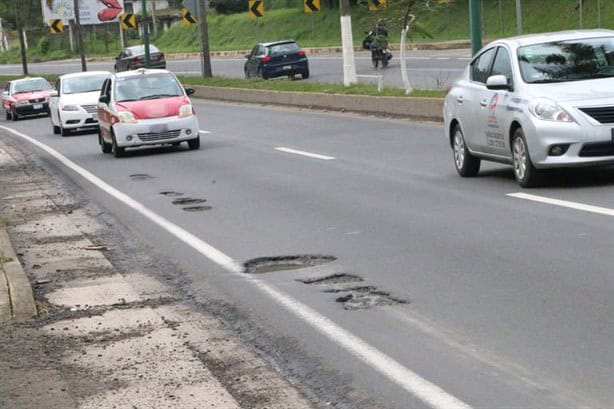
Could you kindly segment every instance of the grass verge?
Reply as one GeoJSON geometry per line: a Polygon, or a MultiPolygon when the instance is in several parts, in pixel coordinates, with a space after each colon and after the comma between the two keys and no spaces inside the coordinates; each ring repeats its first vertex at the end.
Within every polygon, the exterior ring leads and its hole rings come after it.
{"type": "MultiPolygon", "coordinates": [[[[385,87],[383,92],[379,93],[375,84],[355,84],[349,87],[339,84],[332,84],[291,80],[285,78],[273,80],[241,79],[237,79],[222,77],[216,77],[206,78],[190,76],[183,76],[178,78],[185,85],[199,85],[217,87],[223,87],[292,92],[338,94],[372,96],[385,96],[406,97],[403,89],[390,87],[385,87]]],[[[415,89],[409,97],[443,98],[445,95],[445,91],[415,89]]],[[[22,76],[0,76],[0,84],[15,79],[22,78],[22,76]]],[[[52,83],[56,81],[58,75],[47,75],[42,76],[52,83]]]]}

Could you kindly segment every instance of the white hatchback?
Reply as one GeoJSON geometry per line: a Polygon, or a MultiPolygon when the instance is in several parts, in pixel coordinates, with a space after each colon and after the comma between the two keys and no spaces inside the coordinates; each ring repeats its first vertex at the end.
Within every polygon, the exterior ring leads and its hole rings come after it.
{"type": "Polygon", "coordinates": [[[103,82],[111,76],[111,72],[101,71],[86,72],[61,75],[56,82],[55,87],[55,92],[51,97],[49,102],[50,116],[53,133],[67,136],[71,130],[87,129],[96,130],[98,126],[98,121],[96,112],[98,100],[103,82]]]}

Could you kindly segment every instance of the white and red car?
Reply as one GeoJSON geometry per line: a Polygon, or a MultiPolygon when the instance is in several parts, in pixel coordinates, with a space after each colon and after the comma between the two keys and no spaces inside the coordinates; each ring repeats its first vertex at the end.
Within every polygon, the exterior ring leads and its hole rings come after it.
{"type": "Polygon", "coordinates": [[[139,70],[117,73],[108,78],[103,84],[97,107],[97,115],[99,123],[99,143],[103,153],[112,153],[117,157],[123,156],[126,148],[166,144],[177,146],[182,142],[187,142],[190,149],[200,149],[199,124],[189,97],[195,91],[189,88],[185,89],[170,71],[158,69],[139,69],[139,70]]]}
{"type": "Polygon", "coordinates": [[[49,114],[49,97],[54,91],[49,83],[46,79],[37,77],[26,78],[15,80],[8,82],[1,97],[2,103],[2,107],[5,112],[7,121],[11,119],[16,120],[22,116],[42,114],[49,114]]]}

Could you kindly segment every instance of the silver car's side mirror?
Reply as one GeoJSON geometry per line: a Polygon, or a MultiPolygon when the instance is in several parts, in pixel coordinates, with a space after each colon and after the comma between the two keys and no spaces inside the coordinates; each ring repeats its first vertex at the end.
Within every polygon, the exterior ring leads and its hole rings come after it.
{"type": "Polygon", "coordinates": [[[494,90],[511,90],[511,84],[509,84],[507,78],[503,75],[494,75],[487,78],[486,85],[487,89],[494,90]]]}

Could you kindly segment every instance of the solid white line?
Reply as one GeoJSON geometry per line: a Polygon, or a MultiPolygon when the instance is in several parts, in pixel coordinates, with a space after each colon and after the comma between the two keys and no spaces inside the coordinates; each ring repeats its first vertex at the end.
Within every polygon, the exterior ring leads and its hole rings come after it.
{"type": "Polygon", "coordinates": [[[282,152],[289,153],[318,159],[325,160],[334,160],[335,158],[336,157],[327,156],[298,150],[282,147],[278,147],[274,149],[282,152]]]}
{"type": "Polygon", "coordinates": [[[518,192],[520,193],[509,193],[508,196],[531,201],[554,205],[567,208],[594,213],[610,216],[614,216],[614,209],[607,208],[598,206],[588,205],[580,203],[556,199],[530,194],[518,192]]]}
{"type": "Polygon", "coordinates": [[[243,267],[231,258],[192,234],[150,210],[146,207],[73,162],[55,150],[27,135],[4,126],[0,126],[3,129],[30,142],[50,155],[94,185],[134,210],[188,245],[210,260],[219,265],[229,272],[249,281],[262,291],[326,337],[332,342],[337,344],[402,388],[431,407],[437,409],[471,409],[470,406],[400,364],[396,361],[311,308],[292,298],[274,287],[263,282],[253,276],[243,273],[243,267]]]}

